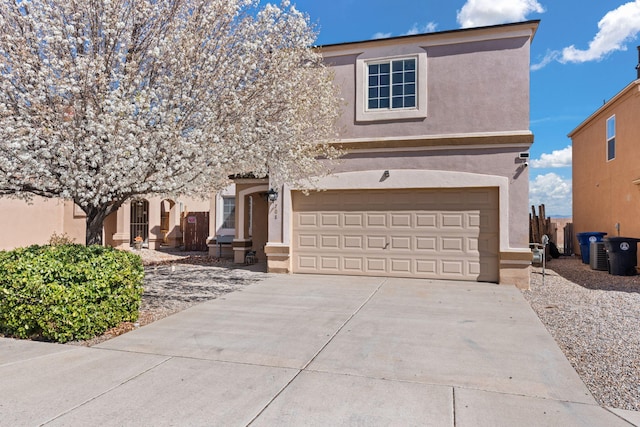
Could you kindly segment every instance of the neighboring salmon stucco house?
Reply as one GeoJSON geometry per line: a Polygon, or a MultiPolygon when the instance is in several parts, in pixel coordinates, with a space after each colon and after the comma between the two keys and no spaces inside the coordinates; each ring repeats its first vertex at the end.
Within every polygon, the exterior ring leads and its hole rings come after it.
{"type": "Polygon", "coordinates": [[[340,139],[334,142],[348,152],[333,168],[332,174],[319,180],[317,190],[305,195],[302,188],[285,185],[275,189],[267,179],[235,179],[235,222],[233,248],[236,262],[244,262],[248,250],[265,259],[269,272],[281,272],[385,276],[484,281],[528,287],[531,253],[528,244],[528,169],[523,155],[534,141],[529,127],[530,45],[540,22],[527,22],[324,46],[320,49],[328,65],[335,71],[335,80],[346,103],[339,123],[340,139]]]}
{"type": "MultiPolygon", "coordinates": [[[[116,212],[107,217],[104,223],[103,241],[105,245],[122,248],[126,248],[132,245],[136,237],[141,237],[144,246],[156,250],[162,246],[175,247],[183,245],[183,235],[181,227],[181,219],[187,212],[209,212],[212,203],[208,200],[190,199],[174,199],[158,197],[142,197],[126,203],[116,212]]],[[[86,217],[83,211],[71,201],[35,197],[30,202],[4,197],[0,201],[0,220],[3,225],[0,237],[0,251],[37,244],[47,244],[54,233],[58,235],[64,235],[77,243],[85,243],[86,217]]]]}
{"type": "Polygon", "coordinates": [[[575,232],[606,232],[610,236],[619,236],[640,238],[640,151],[639,147],[640,131],[640,64],[637,79],[628,85],[585,120],[568,135],[572,140],[573,219],[575,232]]]}

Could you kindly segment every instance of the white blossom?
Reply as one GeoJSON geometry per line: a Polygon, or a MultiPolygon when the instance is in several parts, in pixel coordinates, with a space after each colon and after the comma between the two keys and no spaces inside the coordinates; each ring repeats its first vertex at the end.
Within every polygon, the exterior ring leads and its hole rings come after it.
{"type": "Polygon", "coordinates": [[[340,105],[330,71],[323,65],[320,53],[311,48],[316,36],[306,16],[284,1],[278,6],[269,4],[260,9],[257,0],[117,0],[94,2],[75,0],[0,0],[0,195],[60,197],[74,200],[87,214],[88,241],[94,242],[104,218],[133,196],[152,194],[208,194],[225,186],[229,175],[253,173],[257,176],[269,176],[274,182],[297,182],[323,172],[318,156],[334,158],[337,153],[328,144],[335,136],[334,127],[340,105]]]}

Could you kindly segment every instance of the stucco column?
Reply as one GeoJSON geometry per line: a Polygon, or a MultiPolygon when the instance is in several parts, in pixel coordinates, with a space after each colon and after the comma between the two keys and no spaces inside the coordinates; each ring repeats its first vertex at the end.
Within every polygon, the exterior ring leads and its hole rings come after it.
{"type": "Polygon", "coordinates": [[[116,231],[112,237],[114,247],[119,248],[128,248],[130,244],[130,219],[131,207],[130,202],[125,202],[118,210],[116,213],[116,231]]]}
{"type": "Polygon", "coordinates": [[[265,248],[265,252],[267,257],[267,271],[277,273],[289,273],[291,269],[290,243],[288,238],[289,234],[284,232],[285,230],[283,226],[289,227],[289,219],[291,212],[291,193],[289,187],[282,187],[278,188],[278,199],[273,202],[269,202],[268,215],[268,242],[265,248]]]}
{"type": "Polygon", "coordinates": [[[160,226],[161,222],[161,200],[157,198],[149,198],[148,223],[149,227],[148,244],[149,249],[158,249],[163,241],[163,237],[160,226]]]}

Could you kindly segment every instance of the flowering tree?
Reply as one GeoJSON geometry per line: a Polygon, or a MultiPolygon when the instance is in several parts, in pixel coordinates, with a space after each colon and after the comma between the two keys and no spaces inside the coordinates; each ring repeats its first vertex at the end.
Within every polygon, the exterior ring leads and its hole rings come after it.
{"type": "Polygon", "coordinates": [[[336,154],[327,143],[332,138],[340,104],[330,71],[323,66],[320,54],[311,48],[315,35],[306,18],[285,0],[279,6],[269,5],[260,8],[256,0],[0,0],[0,195],[29,198],[35,195],[73,200],[87,215],[87,244],[101,244],[103,220],[135,195],[209,194],[227,184],[228,175],[252,173],[279,182],[294,182],[323,172],[317,157],[332,157],[336,154]]]}

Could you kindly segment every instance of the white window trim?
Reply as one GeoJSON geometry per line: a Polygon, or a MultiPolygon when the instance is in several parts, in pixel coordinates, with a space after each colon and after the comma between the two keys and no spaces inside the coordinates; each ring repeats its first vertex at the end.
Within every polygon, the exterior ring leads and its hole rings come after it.
{"type": "Polygon", "coordinates": [[[614,114],[608,118],[605,122],[606,144],[606,161],[609,162],[615,160],[616,156],[617,147],[616,146],[616,138],[617,128],[616,130],[617,124],[616,115],[614,114]],[[613,119],[613,136],[609,138],[609,131],[608,127],[610,119],[613,119]],[[614,150],[613,157],[610,158],[609,153],[609,144],[611,140],[613,140],[614,150]]]}
{"type": "Polygon", "coordinates": [[[388,57],[372,58],[358,58],[356,61],[356,122],[364,122],[419,118],[427,118],[427,56],[425,51],[418,53],[388,57]],[[370,64],[403,59],[416,59],[416,108],[390,109],[377,109],[369,110],[367,107],[368,93],[368,84],[367,73],[368,65],[370,64]]]}

